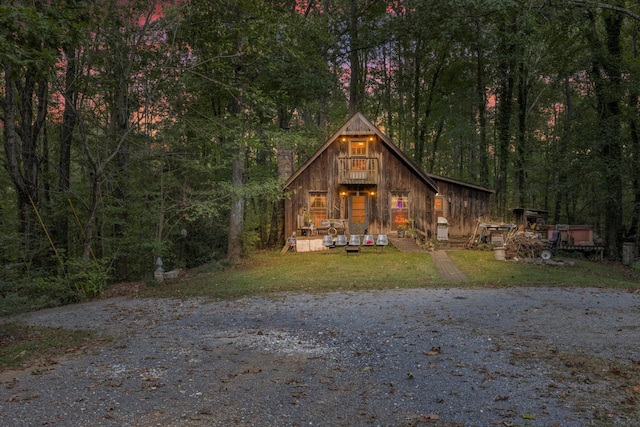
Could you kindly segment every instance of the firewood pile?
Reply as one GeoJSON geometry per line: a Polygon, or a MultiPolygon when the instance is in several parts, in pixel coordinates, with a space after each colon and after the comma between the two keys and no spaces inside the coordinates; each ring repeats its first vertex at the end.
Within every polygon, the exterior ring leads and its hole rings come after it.
{"type": "Polygon", "coordinates": [[[541,240],[535,234],[518,232],[511,232],[507,237],[505,241],[505,259],[512,259],[516,257],[521,258],[536,258],[545,247],[545,243],[541,240]]]}

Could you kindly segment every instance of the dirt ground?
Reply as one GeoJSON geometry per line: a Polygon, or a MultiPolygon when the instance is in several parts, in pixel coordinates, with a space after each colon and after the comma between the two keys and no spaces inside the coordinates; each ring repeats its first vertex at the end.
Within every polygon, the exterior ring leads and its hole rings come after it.
{"type": "Polygon", "coordinates": [[[27,314],[20,320],[35,325],[96,330],[109,339],[51,361],[37,370],[5,372],[0,376],[0,424],[8,426],[58,425],[63,426],[378,426],[533,426],[638,425],[640,391],[640,294],[600,289],[512,288],[508,289],[428,289],[284,295],[217,302],[202,299],[178,300],[119,297],[27,314]]]}

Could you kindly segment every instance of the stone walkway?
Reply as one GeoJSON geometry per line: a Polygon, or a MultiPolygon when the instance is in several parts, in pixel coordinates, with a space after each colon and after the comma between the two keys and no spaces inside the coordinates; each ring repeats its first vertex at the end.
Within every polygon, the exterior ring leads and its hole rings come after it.
{"type": "MultiPolygon", "coordinates": [[[[442,279],[451,282],[460,282],[469,280],[468,278],[449,257],[444,250],[437,250],[432,253],[432,257],[442,279]]],[[[408,238],[403,238],[389,237],[390,243],[402,252],[417,253],[423,253],[426,251],[416,243],[414,239],[408,238]]]]}
{"type": "Polygon", "coordinates": [[[441,250],[437,250],[432,253],[432,257],[440,275],[442,279],[449,281],[456,282],[465,281],[469,280],[468,278],[449,257],[445,251],[441,250]]]}

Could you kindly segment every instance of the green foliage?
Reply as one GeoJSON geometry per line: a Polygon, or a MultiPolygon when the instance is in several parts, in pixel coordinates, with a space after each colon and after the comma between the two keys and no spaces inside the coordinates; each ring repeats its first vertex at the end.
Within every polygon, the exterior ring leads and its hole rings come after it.
{"type": "Polygon", "coordinates": [[[102,296],[103,289],[109,277],[109,273],[110,269],[109,264],[110,260],[91,261],[82,259],[71,259],[66,262],[65,269],[65,277],[59,280],[65,282],[76,291],[80,299],[85,299],[94,298],[102,296]]]}
{"type": "Polygon", "coordinates": [[[13,271],[8,272],[5,270],[2,278],[0,278],[0,316],[9,315],[18,313],[31,311],[68,304],[80,301],[80,297],[76,291],[60,280],[55,276],[50,275],[30,277],[17,274],[22,266],[16,265],[13,271]]]}

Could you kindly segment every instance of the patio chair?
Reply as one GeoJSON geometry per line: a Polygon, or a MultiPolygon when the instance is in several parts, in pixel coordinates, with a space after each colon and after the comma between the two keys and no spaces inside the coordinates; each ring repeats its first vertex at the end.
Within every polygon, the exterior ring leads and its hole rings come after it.
{"type": "Polygon", "coordinates": [[[322,239],[322,245],[328,248],[332,248],[335,247],[332,236],[330,235],[324,235],[322,239]]]}
{"type": "Polygon", "coordinates": [[[360,236],[356,234],[352,234],[350,237],[349,242],[345,247],[347,255],[352,252],[354,253],[358,253],[361,251],[360,240],[360,236]]]}
{"type": "Polygon", "coordinates": [[[383,250],[386,245],[387,247],[389,243],[388,238],[386,234],[380,234],[377,236],[376,245],[377,247],[381,247],[382,249],[383,250]]]}
{"type": "Polygon", "coordinates": [[[375,245],[375,241],[373,235],[369,234],[365,234],[364,237],[363,242],[363,246],[373,246],[375,245]]]}
{"type": "Polygon", "coordinates": [[[346,235],[342,234],[336,236],[335,246],[346,246],[347,244],[346,235]]]}

